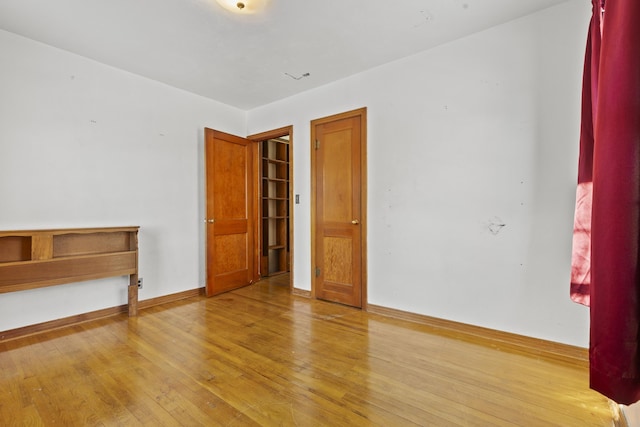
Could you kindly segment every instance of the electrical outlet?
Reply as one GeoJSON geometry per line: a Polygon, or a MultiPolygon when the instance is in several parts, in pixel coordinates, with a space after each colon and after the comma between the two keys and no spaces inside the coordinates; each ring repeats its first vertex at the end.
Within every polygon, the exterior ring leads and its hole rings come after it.
{"type": "Polygon", "coordinates": [[[138,284],[138,289],[142,289],[143,287],[143,279],[141,276],[139,279],[138,277],[137,286],[138,284]]]}

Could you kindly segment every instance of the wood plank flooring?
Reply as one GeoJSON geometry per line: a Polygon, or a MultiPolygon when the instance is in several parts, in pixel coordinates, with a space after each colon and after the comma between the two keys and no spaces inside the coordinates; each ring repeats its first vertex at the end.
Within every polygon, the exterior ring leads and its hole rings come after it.
{"type": "Polygon", "coordinates": [[[557,364],[519,354],[512,354],[434,334],[419,324],[383,317],[343,306],[290,295],[282,277],[211,298],[198,297],[141,310],[138,318],[129,318],[124,314],[0,343],[0,426],[14,426],[343,426],[613,426],[613,415],[607,399],[589,389],[586,369],[557,364]]]}

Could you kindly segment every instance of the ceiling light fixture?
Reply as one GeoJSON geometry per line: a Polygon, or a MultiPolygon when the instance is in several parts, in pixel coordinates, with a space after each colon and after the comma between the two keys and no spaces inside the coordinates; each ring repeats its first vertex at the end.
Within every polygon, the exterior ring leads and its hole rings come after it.
{"type": "Polygon", "coordinates": [[[235,13],[248,14],[252,14],[260,12],[266,7],[268,0],[241,0],[243,1],[235,0],[216,0],[218,4],[227,10],[235,13]]]}

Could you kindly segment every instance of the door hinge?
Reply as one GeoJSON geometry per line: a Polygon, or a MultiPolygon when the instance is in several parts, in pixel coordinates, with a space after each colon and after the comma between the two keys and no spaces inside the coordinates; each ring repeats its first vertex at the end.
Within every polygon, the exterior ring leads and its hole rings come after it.
{"type": "Polygon", "coordinates": [[[315,272],[315,276],[318,277],[319,277],[321,273],[321,269],[317,267],[316,266],[315,272]]]}
{"type": "Polygon", "coordinates": [[[315,142],[315,148],[317,151],[320,147],[320,141],[316,139],[315,142]]]}

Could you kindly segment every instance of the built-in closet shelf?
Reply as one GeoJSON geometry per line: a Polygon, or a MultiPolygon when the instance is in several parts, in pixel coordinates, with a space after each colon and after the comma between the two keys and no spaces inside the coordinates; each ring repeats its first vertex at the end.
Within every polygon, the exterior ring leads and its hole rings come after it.
{"type": "Polygon", "coordinates": [[[289,172],[289,141],[279,138],[266,140],[261,142],[261,176],[262,180],[261,195],[262,200],[261,207],[262,226],[261,231],[261,266],[260,271],[262,276],[268,276],[289,271],[289,202],[290,193],[289,172]]]}

